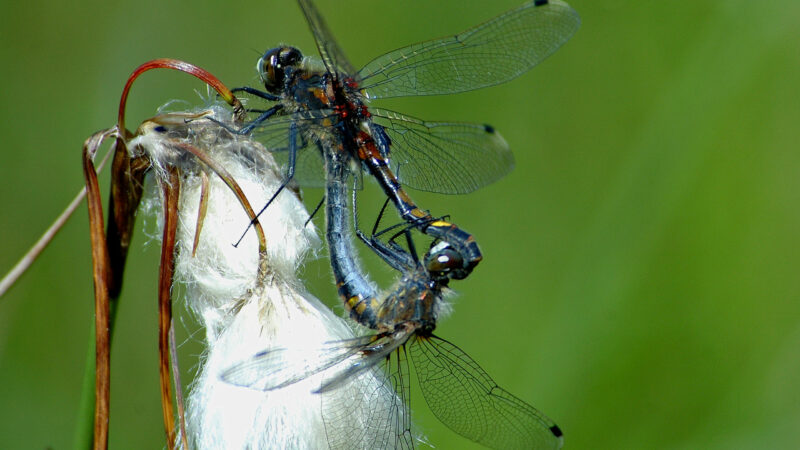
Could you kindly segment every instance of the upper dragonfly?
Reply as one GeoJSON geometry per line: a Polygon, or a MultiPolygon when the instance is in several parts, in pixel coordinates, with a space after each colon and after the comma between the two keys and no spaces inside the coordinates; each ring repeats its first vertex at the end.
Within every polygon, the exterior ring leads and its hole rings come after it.
{"type": "Polygon", "coordinates": [[[481,254],[472,236],[449,223],[436,220],[415,205],[400,183],[420,190],[452,194],[468,193],[499,179],[513,168],[513,157],[506,142],[490,125],[425,121],[395,112],[366,106],[373,99],[405,96],[451,94],[503,83],[529,70],[555,51],[575,33],[580,23],[579,15],[567,4],[559,0],[534,0],[460,34],[404,47],[379,56],[356,72],[310,0],[297,0],[314,35],[323,65],[305,58],[297,48],[285,46],[270,49],[258,60],[257,69],[266,92],[251,88],[237,89],[276,103],[266,110],[250,110],[261,114],[238,132],[255,135],[268,148],[288,157],[286,179],[264,209],[292,179],[305,186],[321,187],[325,182],[325,171],[320,152],[300,151],[312,143],[325,152],[352,163],[358,163],[375,177],[404,220],[416,225],[422,232],[451,244],[464,259],[463,278],[481,260],[481,254]]]}

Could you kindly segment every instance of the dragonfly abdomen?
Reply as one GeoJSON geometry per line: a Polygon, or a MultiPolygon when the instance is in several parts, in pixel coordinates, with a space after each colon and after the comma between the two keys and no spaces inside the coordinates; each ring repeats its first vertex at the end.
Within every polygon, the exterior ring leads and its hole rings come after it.
{"type": "Polygon", "coordinates": [[[350,215],[347,204],[347,194],[348,190],[346,185],[349,175],[348,162],[334,154],[326,152],[325,157],[328,175],[326,186],[326,217],[328,221],[326,236],[328,242],[332,270],[340,296],[351,317],[362,325],[375,329],[377,325],[377,312],[379,305],[377,298],[377,291],[371,283],[367,280],[354,256],[356,252],[352,245],[351,227],[349,221],[350,215]]]}

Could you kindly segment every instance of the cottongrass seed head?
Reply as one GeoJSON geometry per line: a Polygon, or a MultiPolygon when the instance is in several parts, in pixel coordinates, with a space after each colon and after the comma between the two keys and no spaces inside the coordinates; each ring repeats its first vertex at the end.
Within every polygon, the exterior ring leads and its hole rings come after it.
{"type": "MultiPolygon", "coordinates": [[[[322,373],[283,388],[267,391],[235,386],[222,380],[220,373],[266,349],[285,348],[287,357],[303,353],[295,350],[320,348],[326,343],[354,337],[348,325],[304,289],[296,274],[304,256],[320,244],[312,224],[305,225],[308,214],[298,196],[289,189],[284,190],[258,219],[265,231],[267,272],[259,273],[258,237],[252,226],[238,246],[233,246],[251,222],[247,214],[227,185],[194,156],[181,153],[173,144],[177,139],[199,148],[228,172],[241,188],[254,209],[258,211],[278,188],[284,175],[264,147],[249,138],[231,134],[215,122],[204,118],[190,121],[177,121],[171,126],[152,126],[130,144],[131,151],[146,153],[152,161],[156,183],[167,182],[165,166],[180,166],[181,176],[175,281],[181,285],[188,308],[197,315],[205,327],[207,349],[187,400],[187,433],[191,447],[202,449],[257,449],[328,448],[322,405],[341,404],[356,414],[341,418],[350,427],[362,428],[361,436],[350,442],[335,443],[332,447],[357,448],[369,441],[369,415],[376,403],[395,404],[394,390],[384,388],[385,381],[373,372],[362,373],[357,382],[323,394],[311,393],[319,387],[322,373]],[[207,208],[198,243],[194,249],[204,176],[207,177],[207,208]]],[[[225,118],[230,114],[219,105],[207,109],[214,118],[233,127],[225,118]]],[[[160,205],[162,200],[152,195],[144,201],[153,204],[160,205]]]]}

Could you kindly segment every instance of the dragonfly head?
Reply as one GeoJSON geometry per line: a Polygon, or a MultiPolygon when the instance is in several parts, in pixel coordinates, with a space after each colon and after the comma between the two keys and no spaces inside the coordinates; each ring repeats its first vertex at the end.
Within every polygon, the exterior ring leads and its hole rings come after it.
{"type": "Polygon", "coordinates": [[[303,57],[302,53],[296,48],[288,46],[283,46],[270,49],[257,61],[257,70],[267,92],[274,94],[280,94],[284,86],[287,69],[293,69],[301,64],[303,57]]]}
{"type": "Polygon", "coordinates": [[[439,242],[425,255],[424,262],[426,269],[433,280],[441,284],[446,286],[448,279],[460,279],[465,277],[461,274],[463,271],[464,263],[462,255],[445,242],[439,242]]]}

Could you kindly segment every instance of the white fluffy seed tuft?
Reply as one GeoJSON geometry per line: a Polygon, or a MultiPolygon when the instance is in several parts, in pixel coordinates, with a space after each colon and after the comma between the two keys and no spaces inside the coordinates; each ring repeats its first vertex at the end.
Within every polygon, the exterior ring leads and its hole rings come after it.
{"type": "MultiPolygon", "coordinates": [[[[326,448],[328,444],[321,410],[323,396],[311,392],[319,387],[319,377],[312,377],[284,388],[266,392],[230,385],[219,379],[223,371],[265,349],[321,348],[325,343],[353,337],[353,332],[346,323],[304,290],[295,273],[306,253],[320,245],[312,224],[305,226],[308,214],[298,196],[291,190],[284,190],[259,219],[266,234],[268,271],[262,280],[258,275],[259,259],[257,235],[252,227],[237,248],[233,246],[250,222],[239,202],[222,180],[193,156],[179,150],[170,139],[180,139],[201,149],[229,172],[240,186],[254,209],[258,211],[278,188],[283,175],[269,154],[260,144],[246,138],[232,135],[211,121],[202,119],[160,128],[152,126],[130,144],[133,152],[145,152],[153,162],[155,181],[163,184],[167,165],[181,167],[180,210],[177,240],[176,281],[182,285],[189,308],[200,318],[206,329],[207,351],[188,397],[187,432],[192,448],[259,449],[326,448]],[[194,257],[193,251],[201,192],[201,170],[209,174],[208,208],[194,257]]],[[[368,413],[374,409],[367,401],[395,404],[394,391],[379,388],[385,382],[369,372],[345,388],[324,394],[326,402],[348,402],[350,410],[368,413]],[[352,406],[354,400],[364,404],[352,406]],[[375,398],[377,391],[383,398],[375,398]]],[[[346,417],[352,426],[369,422],[370,417],[346,417]]],[[[214,108],[213,115],[220,120],[225,114],[224,108],[214,108]]],[[[346,449],[361,445],[355,443],[336,443],[346,449]]],[[[145,201],[161,203],[157,197],[145,201]]]]}

